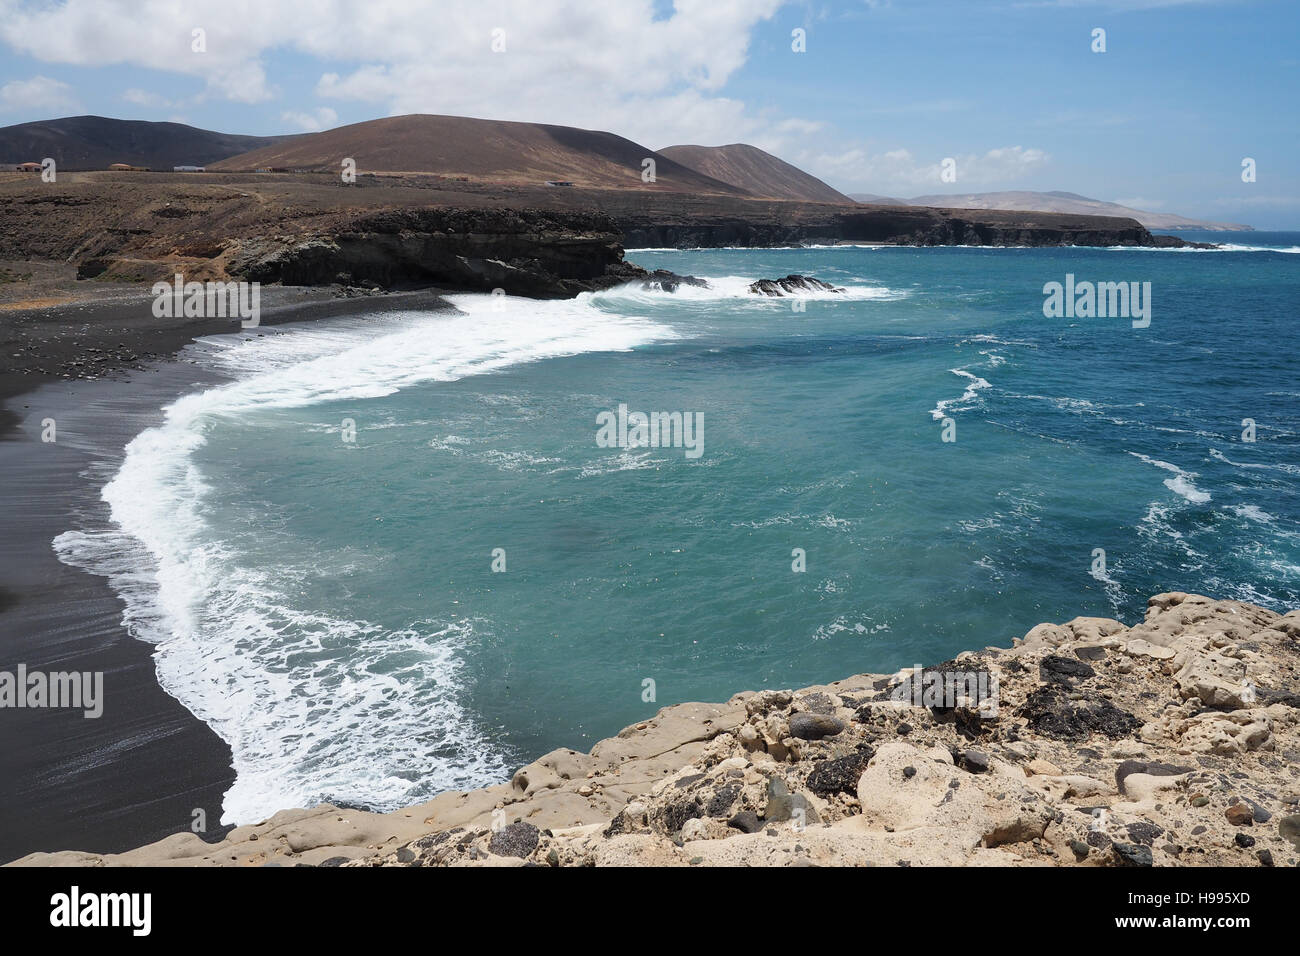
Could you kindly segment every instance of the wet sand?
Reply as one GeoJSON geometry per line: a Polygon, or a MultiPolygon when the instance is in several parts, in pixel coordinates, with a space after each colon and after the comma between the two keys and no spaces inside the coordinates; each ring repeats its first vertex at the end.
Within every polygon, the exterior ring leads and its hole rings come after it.
{"type": "MultiPolygon", "coordinates": [[[[108,515],[98,491],[117,469],[126,442],[161,420],[161,408],[181,395],[218,380],[213,373],[170,357],[197,336],[239,331],[231,319],[164,321],[153,317],[147,291],[126,288],[103,300],[36,309],[0,308],[0,471],[5,507],[0,510],[0,669],[104,672],[104,715],[90,720],[79,710],[5,708],[0,720],[0,863],[33,852],[75,847],[113,853],[192,829],[198,810],[206,819],[205,840],[220,839],[228,829],[219,825],[222,797],[234,778],[228,746],[157,684],[151,645],[129,635],[121,624],[122,604],[105,579],[63,564],[52,551],[51,540],[65,531],[105,524],[108,515]],[[42,420],[56,421],[56,442],[42,442],[42,420]],[[111,352],[108,358],[87,369],[87,357],[111,352]]],[[[446,307],[433,289],[344,299],[322,289],[264,288],[262,325],[379,311],[446,307]]]]}

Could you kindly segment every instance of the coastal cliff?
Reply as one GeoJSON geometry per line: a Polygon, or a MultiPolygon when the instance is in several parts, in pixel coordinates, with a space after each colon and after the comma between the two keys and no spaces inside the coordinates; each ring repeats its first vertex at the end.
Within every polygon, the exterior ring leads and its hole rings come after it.
{"type": "Polygon", "coordinates": [[[1283,615],[1250,604],[1179,593],[1152,596],[1143,622],[1130,626],[1101,617],[1038,625],[1008,648],[988,647],[916,672],[856,676],[810,688],[739,693],[721,704],[687,703],[672,706],[583,752],[559,749],[518,770],[510,781],[475,791],[446,793],[425,804],[383,815],[329,806],[285,811],[258,825],[240,826],[212,845],[187,832],[123,854],[36,853],[13,865],[374,866],[808,865],[1295,866],[1300,850],[1300,610],[1283,615]]]}
{"type": "Polygon", "coordinates": [[[979,246],[1180,246],[1188,244],[1173,237],[1156,237],[1134,220],[1057,214],[878,206],[862,207],[857,211],[846,211],[841,207],[824,208],[815,213],[768,218],[721,215],[697,215],[689,217],[621,215],[616,218],[628,247],[774,246],[813,243],[873,243],[916,246],[956,245],[979,246]]]}
{"type": "Polygon", "coordinates": [[[90,172],[63,174],[55,184],[0,176],[0,260],[72,263],[79,279],[110,283],[170,281],[178,271],[189,281],[236,279],[291,285],[373,286],[387,289],[423,285],[455,290],[490,291],[543,298],[566,297],[643,277],[644,271],[624,260],[624,247],[774,246],[844,242],[908,245],[1183,246],[1183,239],[1153,236],[1134,220],[1050,213],[937,209],[749,199],[728,196],[646,195],[631,191],[453,183],[429,177],[364,177],[350,187],[325,174],[157,174],[142,180],[90,172]]]}

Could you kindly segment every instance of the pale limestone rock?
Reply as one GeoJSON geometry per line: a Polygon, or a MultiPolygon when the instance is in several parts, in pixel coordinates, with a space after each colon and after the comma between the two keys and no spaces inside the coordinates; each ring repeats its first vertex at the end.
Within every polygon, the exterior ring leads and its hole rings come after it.
{"type": "Polygon", "coordinates": [[[1046,760],[1040,759],[1036,759],[1031,761],[1024,766],[1024,772],[1026,776],[1042,775],[1049,776],[1061,776],[1063,772],[1059,767],[1046,760]]]}

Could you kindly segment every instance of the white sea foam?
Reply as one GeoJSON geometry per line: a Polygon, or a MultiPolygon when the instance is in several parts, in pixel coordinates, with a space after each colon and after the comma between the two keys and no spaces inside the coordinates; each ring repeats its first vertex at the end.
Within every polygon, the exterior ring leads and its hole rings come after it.
{"type": "Polygon", "coordinates": [[[962,368],[956,368],[948,370],[955,375],[967,379],[970,383],[963,393],[959,398],[939,401],[931,413],[933,420],[942,420],[947,414],[950,409],[962,410],[976,399],[980,391],[992,387],[988,381],[962,368]]]}
{"type": "Polygon", "coordinates": [[[1271,515],[1255,505],[1245,504],[1247,505],[1232,505],[1228,507],[1229,511],[1241,517],[1263,524],[1272,524],[1276,519],[1271,515]]]}
{"type": "Polygon", "coordinates": [[[1128,452],[1132,455],[1149,464],[1167,471],[1174,473],[1174,477],[1163,481],[1164,485],[1176,494],[1194,504],[1202,504],[1211,500],[1210,494],[1199,489],[1195,485],[1193,480],[1197,477],[1196,473],[1188,472],[1171,463],[1156,459],[1137,452],[1128,452]]]}
{"type": "MultiPolygon", "coordinates": [[[[225,797],[223,823],[253,823],[284,807],[307,806],[326,798],[392,809],[443,789],[473,787],[501,779],[508,769],[459,701],[460,647],[491,622],[446,618],[414,621],[396,629],[302,610],[293,600],[303,585],[329,572],[330,555],[320,555],[306,567],[277,566],[272,574],[218,536],[207,516],[211,490],[194,458],[211,426],[226,418],[335,400],[382,396],[420,382],[453,380],[540,359],[593,351],[622,350],[675,336],[670,328],[638,317],[611,315],[582,300],[544,302],[479,295],[451,297],[464,314],[410,313],[288,327],[258,335],[206,338],[195,351],[205,361],[235,376],[232,382],[185,396],[164,409],[164,423],[140,434],[127,446],[122,466],[101,493],[111,509],[112,528],[64,533],[53,544],[65,562],[105,575],[126,604],[122,620],[132,635],[154,644],[159,683],[230,744],[237,780],[225,797]]],[[[499,463],[506,468],[527,464],[508,457],[499,463]]]]}
{"type": "Polygon", "coordinates": [[[876,623],[869,617],[851,623],[848,617],[842,615],[831,621],[820,625],[812,635],[812,640],[825,640],[841,633],[848,633],[863,636],[869,636],[884,631],[890,630],[890,625],[886,623],[876,623]]]}
{"type": "Polygon", "coordinates": [[[640,303],[660,305],[673,302],[716,302],[722,300],[736,300],[757,303],[777,303],[789,309],[788,303],[802,299],[812,301],[891,301],[905,298],[910,295],[909,291],[880,286],[853,284],[845,285],[835,284],[839,292],[813,291],[777,297],[750,292],[749,287],[758,278],[732,275],[724,276],[701,276],[708,284],[708,288],[682,283],[677,285],[672,293],[656,288],[643,288],[641,282],[634,282],[599,292],[588,294],[592,303],[640,303]]]}
{"type": "Polygon", "coordinates": [[[1254,470],[1274,470],[1289,474],[1300,474],[1300,466],[1285,462],[1271,463],[1256,463],[1240,462],[1232,460],[1216,449],[1210,448],[1209,453],[1210,457],[1214,459],[1238,468],[1254,470]]]}
{"type": "MultiPolygon", "coordinates": [[[[1192,253],[1245,252],[1267,252],[1293,254],[1300,253],[1300,246],[1279,247],[1226,243],[1214,243],[1219,247],[1211,249],[1203,249],[1192,247],[1111,246],[1102,248],[1106,251],[1192,253]]],[[[1071,247],[1075,248],[1090,248],[1088,247],[1071,247]]]]}

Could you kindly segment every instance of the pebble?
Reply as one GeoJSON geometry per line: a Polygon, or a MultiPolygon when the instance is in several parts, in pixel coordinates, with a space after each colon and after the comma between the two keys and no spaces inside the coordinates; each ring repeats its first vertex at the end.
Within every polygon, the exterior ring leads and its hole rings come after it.
{"type": "Polygon", "coordinates": [[[1249,836],[1243,833],[1238,833],[1235,837],[1235,842],[1238,847],[1245,848],[1249,848],[1254,846],[1256,842],[1255,838],[1249,836]]]}
{"type": "Polygon", "coordinates": [[[1238,826],[1248,826],[1252,824],[1253,820],[1253,813],[1251,809],[1248,805],[1242,803],[1238,803],[1228,807],[1225,811],[1225,816],[1229,823],[1238,826]]]}
{"type": "Polygon", "coordinates": [[[971,773],[986,773],[990,768],[990,763],[988,755],[978,750],[969,749],[961,753],[961,767],[971,773]]]}
{"type": "Polygon", "coordinates": [[[1300,815],[1290,815],[1279,820],[1278,829],[1280,835],[1298,849],[1300,849],[1300,815]]]}
{"type": "Polygon", "coordinates": [[[837,735],[843,731],[845,726],[842,721],[832,716],[827,715],[801,712],[792,715],[789,721],[790,735],[796,738],[806,740],[818,740],[828,737],[837,735]]]}
{"type": "Polygon", "coordinates": [[[1113,843],[1112,849],[1118,861],[1123,865],[1128,866],[1149,867],[1153,865],[1152,850],[1148,847],[1124,843],[1113,843]]]}

